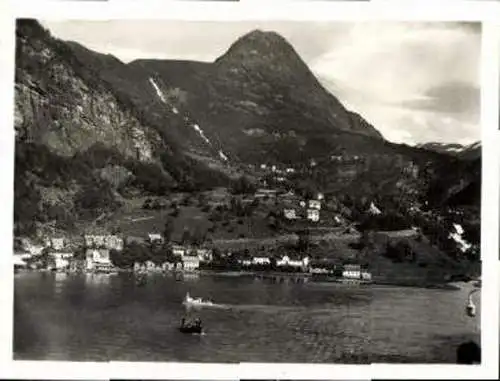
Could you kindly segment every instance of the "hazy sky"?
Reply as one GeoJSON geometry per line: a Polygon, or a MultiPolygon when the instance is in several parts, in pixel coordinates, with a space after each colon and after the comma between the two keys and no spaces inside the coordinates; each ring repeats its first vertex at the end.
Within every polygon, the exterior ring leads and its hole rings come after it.
{"type": "Polygon", "coordinates": [[[187,59],[212,61],[223,53],[240,36],[256,28],[277,31],[290,42],[323,84],[349,108],[361,114],[390,140],[412,144],[429,141],[471,143],[480,139],[479,117],[480,113],[480,80],[479,71],[481,30],[478,24],[454,23],[426,23],[364,22],[360,23],[322,22],[201,22],[148,20],[144,21],[92,21],[42,22],[56,37],[77,41],[94,50],[112,54],[126,62],[139,58],[187,59]]]}

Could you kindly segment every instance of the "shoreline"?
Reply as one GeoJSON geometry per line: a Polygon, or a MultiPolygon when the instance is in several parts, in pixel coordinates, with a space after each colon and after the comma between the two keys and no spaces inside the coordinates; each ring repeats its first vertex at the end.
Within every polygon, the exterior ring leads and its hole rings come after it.
{"type": "Polygon", "coordinates": [[[351,284],[363,286],[388,286],[409,288],[430,289],[435,289],[455,291],[477,287],[477,279],[473,279],[467,282],[459,282],[455,281],[449,282],[420,282],[400,280],[375,280],[368,282],[356,282],[356,280],[349,282],[342,282],[342,278],[327,280],[315,279],[314,275],[309,273],[266,272],[252,271],[237,271],[227,270],[223,271],[211,270],[179,271],[171,271],[153,270],[137,272],[132,269],[115,269],[110,272],[78,271],[56,271],[45,269],[19,269],[14,272],[15,274],[20,273],[48,273],[74,275],[77,274],[100,275],[110,275],[122,273],[128,273],[141,276],[160,275],[187,276],[193,275],[202,276],[215,276],[231,278],[252,277],[257,277],[265,279],[279,278],[286,279],[307,279],[309,283],[324,284],[351,284]]]}

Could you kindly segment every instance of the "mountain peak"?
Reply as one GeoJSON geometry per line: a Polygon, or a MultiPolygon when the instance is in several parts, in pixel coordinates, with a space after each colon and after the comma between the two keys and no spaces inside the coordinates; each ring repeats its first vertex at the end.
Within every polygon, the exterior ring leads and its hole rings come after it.
{"type": "Polygon", "coordinates": [[[240,62],[255,59],[261,59],[265,57],[267,59],[276,59],[280,58],[289,59],[300,59],[292,45],[281,35],[273,31],[264,31],[260,29],[255,29],[239,38],[233,43],[225,54],[217,59],[216,62],[240,62]]]}
{"type": "Polygon", "coordinates": [[[269,43],[274,42],[286,42],[285,38],[276,32],[272,31],[268,31],[260,29],[255,29],[240,37],[240,40],[256,41],[269,42],[269,43]]]}

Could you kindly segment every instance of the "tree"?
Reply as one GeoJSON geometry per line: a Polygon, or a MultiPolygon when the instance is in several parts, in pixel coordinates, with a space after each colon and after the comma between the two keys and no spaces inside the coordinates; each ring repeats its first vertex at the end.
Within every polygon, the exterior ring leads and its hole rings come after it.
{"type": "Polygon", "coordinates": [[[197,225],[193,233],[190,238],[193,245],[200,246],[205,241],[207,233],[200,225],[197,225]]]}
{"type": "Polygon", "coordinates": [[[185,228],[182,234],[181,240],[181,244],[184,245],[185,245],[191,242],[191,233],[188,228],[185,228]]]}
{"type": "Polygon", "coordinates": [[[219,250],[216,246],[212,251],[212,256],[214,261],[220,261],[222,257],[220,249],[219,250]]]}
{"type": "Polygon", "coordinates": [[[113,264],[118,267],[123,268],[132,268],[135,262],[143,263],[147,261],[152,259],[152,253],[146,247],[135,242],[126,245],[121,253],[114,250],[110,251],[110,258],[113,264]]]}
{"type": "Polygon", "coordinates": [[[172,219],[171,218],[167,218],[167,220],[166,220],[163,233],[165,242],[169,242],[171,240],[171,236],[174,230],[174,224],[172,219]]]}
{"type": "Polygon", "coordinates": [[[300,252],[306,252],[309,250],[311,241],[310,236],[310,232],[308,228],[301,230],[298,234],[299,238],[297,244],[297,250],[300,252]]]}
{"type": "Polygon", "coordinates": [[[234,182],[231,190],[233,194],[250,194],[255,192],[256,188],[255,184],[250,181],[247,177],[243,175],[243,176],[240,177],[234,182]]]}

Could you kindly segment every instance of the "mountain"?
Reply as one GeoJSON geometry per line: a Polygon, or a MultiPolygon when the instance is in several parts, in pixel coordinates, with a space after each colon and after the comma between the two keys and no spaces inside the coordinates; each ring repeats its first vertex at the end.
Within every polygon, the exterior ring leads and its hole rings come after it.
{"type": "MultiPolygon", "coordinates": [[[[111,55],[94,52],[77,43],[56,39],[35,20],[18,20],[16,34],[15,126],[16,132],[15,190],[16,194],[15,219],[18,233],[38,231],[39,226],[70,230],[78,220],[99,220],[112,213],[128,200],[148,194],[166,196],[172,192],[202,190],[220,186],[227,187],[244,173],[255,178],[261,175],[253,169],[263,163],[292,166],[298,170],[289,179],[289,186],[311,185],[333,195],[385,199],[427,200],[439,207],[463,192],[474,182],[475,167],[465,167],[458,158],[432,150],[390,143],[361,115],[346,109],[336,97],[325,90],[290,44],[277,33],[255,30],[241,37],[214,63],[167,60],[139,60],[126,64],[111,55]],[[462,181],[464,170],[471,172],[470,180],[462,181]]],[[[453,202],[478,204],[477,196],[472,192],[453,202]]]]}
{"type": "MultiPolygon", "coordinates": [[[[134,72],[114,57],[89,51],[77,44],[64,42],[54,38],[36,20],[21,20],[17,22],[16,37],[15,114],[16,145],[15,150],[15,196],[24,202],[15,203],[16,228],[20,232],[34,231],[38,226],[53,222],[60,228],[71,228],[75,220],[99,217],[118,208],[123,197],[135,194],[165,194],[172,190],[200,188],[206,185],[227,185],[228,177],[224,172],[212,169],[207,164],[186,156],[177,142],[183,137],[171,136],[166,126],[158,127],[155,114],[135,106],[133,99],[125,89],[144,78],[139,72],[134,79],[134,72]],[[102,77],[113,71],[113,84],[102,77]]],[[[142,94],[144,104],[158,98],[150,89],[142,94]]]]}
{"type": "Polygon", "coordinates": [[[441,143],[435,142],[425,143],[417,145],[418,148],[424,149],[440,153],[454,156],[461,159],[470,160],[476,159],[480,157],[482,148],[481,141],[467,145],[463,145],[456,143],[441,143]]]}
{"type": "Polygon", "coordinates": [[[323,88],[289,43],[276,33],[257,30],[245,35],[236,41],[225,54],[212,63],[191,63],[160,60],[138,60],[129,64],[133,68],[139,68],[153,76],[157,76],[166,87],[183,90],[189,110],[206,132],[231,157],[248,162],[260,161],[264,153],[279,162],[288,161],[308,160],[312,150],[308,145],[310,139],[327,140],[321,145],[314,145],[315,155],[332,151],[330,143],[340,134],[346,133],[383,140],[381,134],[360,116],[345,109],[337,99],[323,88]],[[289,158],[290,152],[296,152],[295,157],[289,158]]]}

